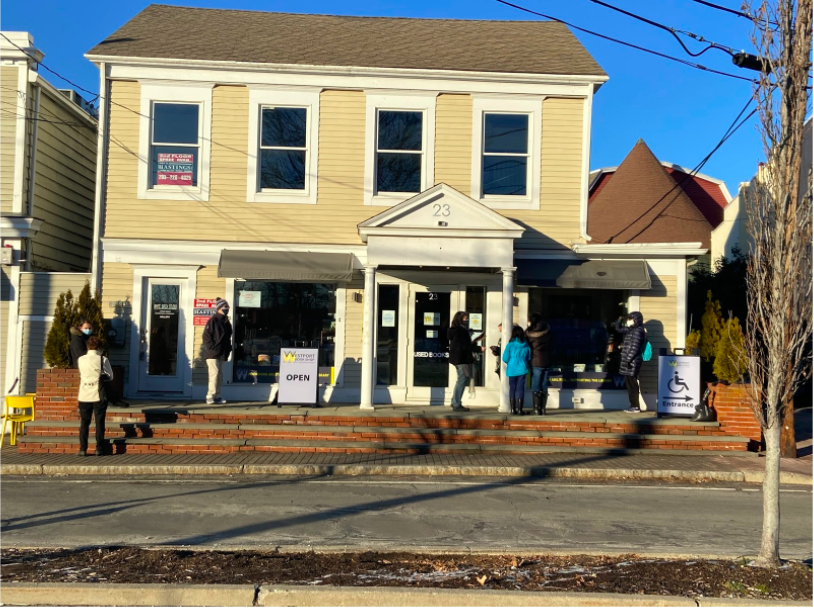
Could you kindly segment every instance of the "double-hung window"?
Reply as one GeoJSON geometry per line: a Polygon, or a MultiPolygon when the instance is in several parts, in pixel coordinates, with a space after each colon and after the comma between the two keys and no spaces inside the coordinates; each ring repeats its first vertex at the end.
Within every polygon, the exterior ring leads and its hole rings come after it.
{"type": "Polygon", "coordinates": [[[393,205],[433,186],[433,171],[435,116],[435,95],[367,95],[367,127],[365,185],[365,205],[393,205]]]}
{"type": "Polygon", "coordinates": [[[192,85],[178,85],[147,82],[141,85],[140,127],[138,155],[143,161],[138,163],[138,197],[142,199],[207,201],[209,197],[209,160],[211,136],[210,114],[212,93],[212,84],[192,85]]]}
{"type": "Polygon", "coordinates": [[[179,103],[153,102],[150,156],[150,188],[179,187],[198,188],[200,153],[200,105],[193,103],[179,103]]]}
{"type": "Polygon", "coordinates": [[[500,209],[539,209],[540,199],[541,153],[541,125],[542,99],[514,99],[486,97],[475,99],[473,103],[473,122],[472,196],[490,207],[500,209]]]}
{"type": "Polygon", "coordinates": [[[249,94],[249,137],[247,187],[247,200],[251,202],[316,203],[317,178],[317,122],[319,114],[319,91],[312,89],[293,90],[270,87],[252,87],[249,94]]]}

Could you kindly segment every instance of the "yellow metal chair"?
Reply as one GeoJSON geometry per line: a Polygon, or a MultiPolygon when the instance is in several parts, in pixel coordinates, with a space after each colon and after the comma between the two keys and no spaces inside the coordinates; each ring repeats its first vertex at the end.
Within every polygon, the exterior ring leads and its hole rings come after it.
{"type": "Polygon", "coordinates": [[[35,420],[35,396],[30,393],[25,396],[6,396],[2,414],[2,430],[0,433],[0,449],[5,438],[6,426],[10,421],[11,427],[10,445],[15,446],[17,435],[24,433],[24,423],[35,420]]]}

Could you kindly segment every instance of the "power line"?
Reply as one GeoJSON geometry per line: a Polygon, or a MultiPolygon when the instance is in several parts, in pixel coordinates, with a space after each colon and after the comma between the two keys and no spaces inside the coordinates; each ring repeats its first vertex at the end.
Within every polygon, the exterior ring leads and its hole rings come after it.
{"type": "Polygon", "coordinates": [[[538,16],[557,22],[561,23],[573,29],[631,48],[676,62],[693,68],[712,73],[757,84],[758,81],[745,77],[713,69],[700,64],[679,58],[599,33],[573,24],[561,19],[515,4],[506,0],[495,0],[498,2],[524,12],[538,16]]]}
{"type": "Polygon", "coordinates": [[[677,40],[687,54],[693,57],[697,57],[712,49],[720,50],[727,53],[732,57],[736,52],[734,49],[706,39],[704,37],[685,30],[681,30],[668,26],[599,0],[588,0],[594,3],[625,15],[668,32],[677,40]],[[708,43],[707,47],[697,53],[692,52],[684,43],[678,35],[681,34],[703,43],[708,43]]]}
{"type": "MultiPolygon", "coordinates": [[[[656,202],[620,231],[609,238],[608,242],[611,242],[617,237],[652,211],[678,188],[682,188],[685,183],[696,176],[710,159],[734,133],[756,113],[758,109],[753,109],[742,121],[741,118],[753,101],[754,97],[750,97],[747,102],[729,126],[715,147],[692,169],[666,193],[656,201],[656,202]]],[[[662,214],[676,199],[681,193],[676,193],[675,197],[672,198],[656,216],[634,235],[629,240],[637,237],[654,223],[662,214]]]]}
{"type": "MultiPolygon", "coordinates": [[[[758,22],[759,18],[756,16],[746,12],[736,10],[704,0],[690,0],[714,9],[722,11],[741,17],[748,19],[754,22],[758,22]]],[[[773,25],[777,25],[777,23],[773,21],[768,21],[769,24],[773,25]]]]}

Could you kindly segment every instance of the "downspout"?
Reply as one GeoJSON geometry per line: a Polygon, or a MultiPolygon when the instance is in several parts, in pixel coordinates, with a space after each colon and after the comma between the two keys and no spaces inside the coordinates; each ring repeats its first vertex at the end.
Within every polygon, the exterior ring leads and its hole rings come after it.
{"type": "MultiPolygon", "coordinates": [[[[26,210],[25,215],[32,217],[34,210],[34,198],[36,171],[36,154],[38,138],[38,126],[39,120],[41,87],[33,81],[32,86],[35,92],[34,96],[33,123],[30,148],[29,163],[28,189],[26,195],[26,210]]],[[[26,240],[25,270],[30,272],[33,247],[32,246],[32,240],[29,236],[26,240]]]]}
{"type": "Polygon", "coordinates": [[[96,185],[94,207],[94,223],[91,259],[91,280],[94,290],[101,291],[101,280],[102,276],[101,267],[102,261],[101,240],[106,183],[107,147],[107,133],[108,123],[107,119],[108,99],[108,81],[106,75],[106,63],[99,63],[100,76],[99,111],[97,134],[96,185]]]}

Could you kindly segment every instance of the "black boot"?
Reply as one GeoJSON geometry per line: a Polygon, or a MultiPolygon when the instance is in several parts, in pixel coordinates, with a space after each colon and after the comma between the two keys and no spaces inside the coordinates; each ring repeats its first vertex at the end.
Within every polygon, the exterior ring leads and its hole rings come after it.
{"type": "Polygon", "coordinates": [[[516,399],[510,399],[511,414],[513,415],[517,415],[516,399]]]}
{"type": "Polygon", "coordinates": [[[542,392],[533,392],[533,403],[534,411],[536,415],[542,415],[542,392]]]}
{"type": "Polygon", "coordinates": [[[545,416],[546,412],[547,402],[549,395],[547,391],[541,393],[541,415],[545,416]]]}
{"type": "Polygon", "coordinates": [[[519,416],[523,416],[525,414],[524,409],[524,402],[521,398],[516,400],[517,404],[517,413],[519,416]]]}

